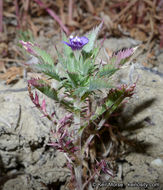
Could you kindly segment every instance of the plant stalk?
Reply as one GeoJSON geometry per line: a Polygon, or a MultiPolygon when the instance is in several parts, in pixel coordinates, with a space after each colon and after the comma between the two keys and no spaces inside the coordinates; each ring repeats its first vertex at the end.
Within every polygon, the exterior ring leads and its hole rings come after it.
{"type": "Polygon", "coordinates": [[[76,180],[77,185],[76,190],[83,190],[82,177],[82,160],[81,143],[81,138],[82,134],[83,133],[79,132],[80,126],[80,122],[81,118],[80,117],[80,113],[81,103],[79,99],[76,99],[78,100],[74,103],[74,107],[77,108],[77,112],[75,114],[74,118],[74,122],[75,126],[74,124],[75,129],[74,130],[75,134],[75,138],[76,144],[78,147],[78,160],[76,164],[75,165],[74,169],[76,180]]]}

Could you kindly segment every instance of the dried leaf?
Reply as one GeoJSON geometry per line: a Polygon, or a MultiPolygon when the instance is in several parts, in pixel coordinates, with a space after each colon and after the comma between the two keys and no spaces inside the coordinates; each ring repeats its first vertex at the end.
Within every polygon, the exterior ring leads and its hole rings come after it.
{"type": "Polygon", "coordinates": [[[9,84],[13,82],[14,80],[18,79],[23,76],[23,68],[19,67],[12,66],[14,67],[11,67],[4,73],[0,75],[0,79],[5,80],[7,84],[9,84]]]}

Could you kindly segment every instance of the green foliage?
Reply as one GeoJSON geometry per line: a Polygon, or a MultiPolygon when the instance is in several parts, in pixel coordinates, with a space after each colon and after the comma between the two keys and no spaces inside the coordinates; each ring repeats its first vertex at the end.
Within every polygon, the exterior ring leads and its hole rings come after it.
{"type": "Polygon", "coordinates": [[[72,102],[69,102],[65,100],[60,99],[58,96],[58,91],[53,88],[43,80],[41,79],[35,79],[34,82],[31,80],[33,82],[29,82],[29,83],[45,95],[53,100],[54,100],[58,103],[59,103],[68,110],[72,112],[74,108],[73,109],[72,102]]]}
{"type": "Polygon", "coordinates": [[[76,89],[75,88],[74,95],[75,95],[81,98],[82,101],[82,97],[85,95],[87,95],[85,98],[91,93],[88,93],[88,87],[80,87],[76,89]]]}
{"type": "Polygon", "coordinates": [[[40,63],[45,63],[46,64],[53,65],[54,63],[54,62],[51,56],[45,51],[40,48],[36,45],[33,45],[32,49],[36,54],[38,58],[40,61],[40,63]]]}
{"type": "Polygon", "coordinates": [[[34,42],[34,39],[31,31],[29,30],[24,31],[22,30],[18,30],[17,33],[17,38],[18,40],[22,40],[26,42],[26,41],[33,42],[34,42]]]}
{"type": "Polygon", "coordinates": [[[87,36],[89,40],[89,42],[83,49],[84,51],[88,53],[92,51],[94,47],[95,39],[96,41],[97,36],[101,29],[103,24],[103,21],[99,26],[92,30],[87,36]]]}
{"type": "MultiPolygon", "coordinates": [[[[110,77],[117,71],[121,68],[119,67],[124,64],[132,54],[133,50],[131,49],[124,50],[119,52],[113,56],[106,65],[99,65],[95,63],[95,61],[100,49],[99,47],[95,47],[95,41],[100,30],[102,26],[102,22],[101,24],[90,32],[87,37],[88,37],[89,41],[83,48],[80,52],[78,51],[74,52],[70,47],[65,44],[63,50],[63,55],[56,49],[58,57],[58,63],[61,67],[54,65],[54,62],[50,55],[43,50],[35,44],[29,43],[22,43],[27,51],[39,59],[39,64],[35,64],[32,66],[38,70],[38,71],[43,73],[51,79],[54,79],[59,82],[59,87],[57,90],[51,87],[47,83],[40,85],[35,85],[35,87],[48,97],[51,98],[65,107],[67,110],[74,111],[74,107],[72,103],[58,97],[60,90],[62,90],[63,94],[74,101],[78,99],[83,103],[87,98],[94,97],[94,93],[95,95],[98,90],[101,94],[104,89],[109,89],[113,88],[110,77]],[[59,72],[58,68],[63,72],[59,72]]],[[[97,106],[97,108],[95,111],[95,115],[91,119],[92,121],[99,117],[103,114],[109,110],[110,114],[116,109],[126,96],[123,90],[119,90],[108,94],[107,98],[103,99],[99,97],[103,103],[101,106],[97,106]]],[[[63,41],[68,41],[65,34],[62,32],[63,41]]]]}
{"type": "MultiPolygon", "coordinates": [[[[110,91],[108,95],[103,99],[101,99],[101,104],[96,107],[95,114],[93,115],[92,116],[89,121],[89,124],[93,122],[97,119],[104,115],[104,118],[108,119],[111,115],[121,104],[124,100],[126,98],[131,96],[133,92],[134,88],[130,91],[126,91],[127,87],[128,86],[120,88],[113,90],[112,88],[110,91]]],[[[81,127],[80,131],[81,130],[88,126],[88,122],[85,122],[81,127]]]]}
{"type": "Polygon", "coordinates": [[[32,86],[33,86],[48,97],[54,100],[59,101],[58,97],[57,93],[58,94],[56,90],[51,88],[49,84],[48,84],[43,80],[37,79],[39,80],[35,80],[35,82],[31,82],[32,86]]]}
{"type": "MultiPolygon", "coordinates": [[[[89,41],[85,38],[86,42],[83,47],[80,38],[75,37],[72,43],[72,50],[68,45],[64,44],[63,55],[56,50],[58,55],[58,63],[55,65],[50,55],[33,43],[21,41],[20,42],[25,49],[29,53],[38,58],[39,64],[33,64],[33,67],[47,76],[42,79],[32,79],[28,81],[28,86],[30,97],[34,104],[44,112],[46,109],[46,104],[44,99],[41,106],[39,103],[39,98],[36,92],[35,97],[34,97],[31,91],[31,85],[33,86],[45,95],[53,100],[67,111],[71,113],[64,116],[61,120],[57,121],[57,114],[56,117],[57,125],[55,134],[59,134],[53,146],[66,153],[66,157],[70,160],[72,159],[72,166],[77,180],[81,176],[81,180],[75,184],[81,183],[84,179],[82,179],[82,171],[83,161],[85,158],[85,149],[89,148],[89,143],[93,144],[92,138],[97,134],[99,138],[105,128],[109,118],[116,109],[121,105],[125,98],[132,96],[135,85],[128,86],[124,85],[118,88],[113,88],[111,81],[111,77],[115,72],[119,70],[121,65],[125,64],[134,51],[134,48],[123,50],[116,53],[111,57],[107,64],[97,64],[96,59],[98,55],[100,48],[95,46],[95,41],[102,26],[102,23],[88,34],[89,41]],[[73,154],[71,155],[69,144],[71,146],[73,154]],[[75,45],[80,45],[76,49],[75,45]],[[53,83],[55,79],[56,85],[54,83],[53,83]]],[[[54,123],[53,114],[43,114],[54,123]]],[[[61,34],[65,43],[67,40],[66,36],[61,34]]],[[[101,168],[108,164],[102,164],[101,168]]],[[[94,172],[95,167],[91,167],[94,169],[90,173],[94,172]]],[[[92,176],[87,180],[93,179],[92,176]]],[[[112,135],[110,131],[110,136],[112,135]]]]}
{"type": "Polygon", "coordinates": [[[43,63],[41,64],[35,64],[34,66],[38,71],[42,72],[47,75],[51,78],[57,80],[57,81],[61,81],[60,77],[56,71],[55,70],[55,66],[53,65],[43,63]]]}
{"type": "Polygon", "coordinates": [[[98,90],[105,89],[113,87],[109,84],[111,83],[102,79],[92,77],[91,79],[90,77],[89,88],[89,89],[87,90],[92,91],[98,90]]]}
{"type": "MultiPolygon", "coordinates": [[[[69,57],[73,55],[73,51],[72,50],[69,46],[65,45],[64,46],[64,55],[66,58],[69,57]]],[[[66,37],[65,33],[62,32],[62,40],[68,42],[67,37],[66,37]]]]}
{"type": "Polygon", "coordinates": [[[107,77],[108,78],[114,74],[118,69],[119,68],[114,67],[116,66],[112,64],[108,64],[106,65],[105,65],[99,69],[99,73],[98,71],[97,76],[102,77],[107,77]]]}
{"type": "Polygon", "coordinates": [[[73,88],[77,88],[79,84],[80,81],[79,76],[77,73],[73,73],[67,72],[70,80],[71,80],[72,86],[73,88]]]}

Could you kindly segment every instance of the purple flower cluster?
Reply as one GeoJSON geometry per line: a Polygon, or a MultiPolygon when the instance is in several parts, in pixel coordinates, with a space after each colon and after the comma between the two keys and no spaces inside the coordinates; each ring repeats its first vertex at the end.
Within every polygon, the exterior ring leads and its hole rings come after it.
{"type": "Polygon", "coordinates": [[[69,153],[70,155],[74,153],[78,150],[78,147],[74,146],[73,139],[72,133],[71,135],[68,131],[69,130],[64,130],[63,133],[59,131],[58,131],[54,133],[53,133],[56,138],[56,141],[54,142],[49,143],[48,145],[52,146],[56,148],[60,151],[65,153],[69,153]]]}
{"type": "Polygon", "coordinates": [[[55,131],[57,132],[53,132],[55,139],[56,139],[55,142],[53,142],[49,143],[49,145],[54,147],[61,151],[62,152],[69,153],[70,155],[74,153],[78,150],[78,146],[77,148],[74,144],[74,136],[73,132],[71,132],[67,129],[65,128],[71,125],[73,115],[72,114],[68,114],[59,121],[59,125],[60,127],[55,131]]]}
{"type": "Polygon", "coordinates": [[[30,92],[30,97],[35,106],[39,109],[40,109],[43,114],[43,116],[47,116],[48,115],[46,109],[46,102],[44,98],[41,105],[39,102],[39,97],[36,91],[35,93],[35,97],[32,92],[31,94],[30,92]]]}
{"type": "Polygon", "coordinates": [[[83,46],[87,44],[89,41],[89,39],[88,38],[84,36],[80,37],[76,36],[77,37],[70,36],[69,41],[69,43],[65,41],[62,42],[64,43],[70,47],[71,47],[73,51],[75,50],[79,50],[83,48],[83,46]]]}
{"type": "Polygon", "coordinates": [[[110,170],[106,161],[107,160],[101,160],[99,163],[97,160],[97,167],[101,169],[100,170],[104,172],[106,174],[111,175],[109,176],[114,176],[113,172],[110,170]]]}

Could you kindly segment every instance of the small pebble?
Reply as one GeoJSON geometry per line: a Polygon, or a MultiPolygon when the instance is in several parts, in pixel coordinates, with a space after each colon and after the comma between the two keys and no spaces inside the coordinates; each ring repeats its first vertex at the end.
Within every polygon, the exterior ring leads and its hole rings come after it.
{"type": "Polygon", "coordinates": [[[151,166],[153,166],[156,167],[154,166],[159,167],[163,167],[163,160],[159,158],[156,159],[151,162],[151,166]]]}

